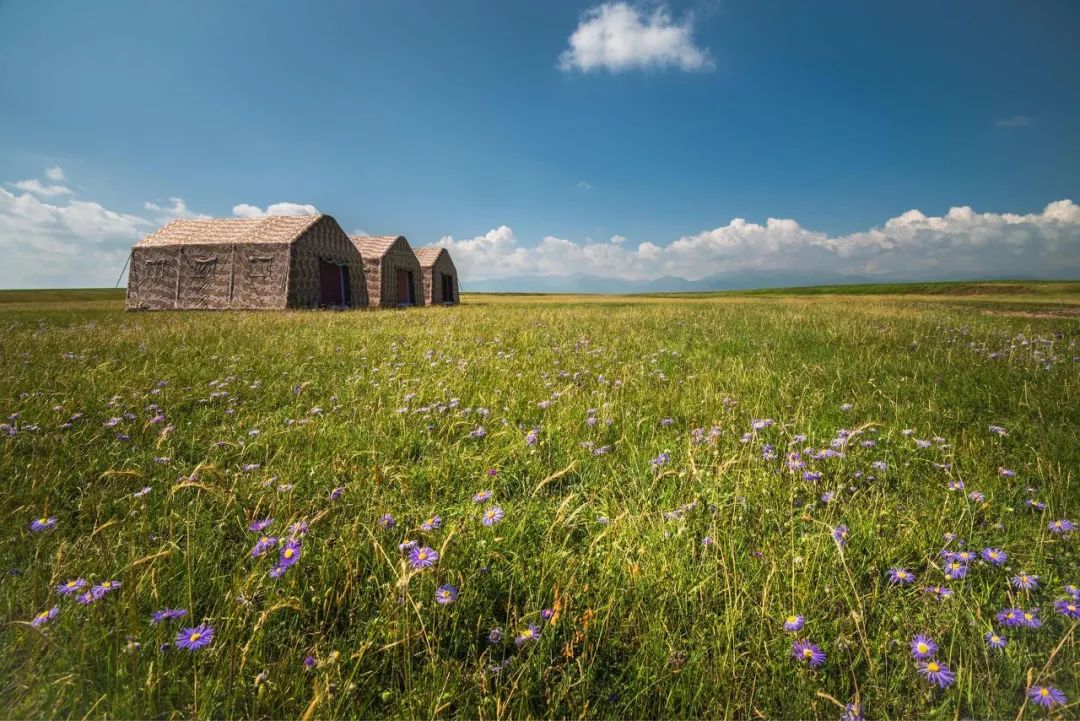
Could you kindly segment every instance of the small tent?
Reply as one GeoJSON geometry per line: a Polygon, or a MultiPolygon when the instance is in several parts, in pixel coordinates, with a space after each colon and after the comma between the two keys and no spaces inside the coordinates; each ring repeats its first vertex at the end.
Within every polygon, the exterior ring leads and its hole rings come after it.
{"type": "Polygon", "coordinates": [[[253,219],[210,219],[174,220],[140,241],[133,247],[126,299],[126,309],[278,309],[290,307],[366,306],[367,297],[362,258],[353,243],[330,215],[275,216],[253,219]]]}
{"type": "Polygon", "coordinates": [[[369,302],[372,307],[397,307],[423,304],[421,294],[421,268],[405,236],[354,236],[352,240],[363,259],[364,271],[369,302]]]}
{"type": "Polygon", "coordinates": [[[416,249],[415,253],[421,268],[423,280],[423,302],[427,305],[441,305],[455,304],[459,302],[458,274],[447,249],[440,247],[427,247],[416,249]]]}

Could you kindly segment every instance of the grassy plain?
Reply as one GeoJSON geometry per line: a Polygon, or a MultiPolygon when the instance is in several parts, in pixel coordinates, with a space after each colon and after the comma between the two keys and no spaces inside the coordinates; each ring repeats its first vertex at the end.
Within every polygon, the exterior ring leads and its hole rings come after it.
{"type": "Polygon", "coordinates": [[[1069,699],[1048,713],[1074,719],[1080,694],[1078,622],[1054,608],[1080,580],[1079,532],[1055,533],[1051,521],[1080,519],[1080,325],[1077,283],[1024,291],[806,292],[665,297],[470,296],[461,307],[390,312],[122,313],[119,295],[0,293],[0,499],[4,579],[0,591],[0,707],[11,717],[230,718],[426,717],[837,718],[856,700],[868,718],[1046,716],[1026,695],[1032,685],[1054,685],[1069,699]],[[270,576],[280,549],[252,558],[251,520],[273,517],[267,532],[284,541],[289,524],[307,521],[300,559],[278,579],[270,576]],[[942,690],[922,677],[907,645],[918,632],[931,636],[956,682],[942,690]],[[965,578],[948,580],[940,551],[1007,551],[1005,566],[970,560],[965,578]],[[77,578],[122,585],[88,605],[58,594],[57,585],[77,578]],[[1005,628],[994,617],[1006,607],[1038,608],[1039,628],[1005,628]],[[193,652],[175,647],[178,631],[206,623],[216,631],[210,644],[193,652]],[[398,546],[409,539],[439,551],[437,564],[416,570],[398,546]],[[792,643],[803,638],[820,645],[828,660],[815,670],[792,657],[792,643]],[[890,584],[888,571],[900,566],[918,577],[912,585],[890,584]],[[1022,573],[1038,575],[1038,588],[1018,590],[1009,579],[1022,573]],[[151,623],[153,611],[186,608],[185,618],[151,623]],[[450,584],[458,591],[452,604],[436,603],[436,589],[450,584]],[[1001,651],[983,641],[992,629],[1009,638],[1001,651]],[[495,505],[506,517],[487,527],[480,514],[495,505]],[[806,618],[797,634],[782,626],[795,613],[806,618]],[[52,530],[32,531],[32,520],[56,518],[52,530]],[[29,622],[54,606],[57,616],[36,626],[29,622]],[[539,638],[514,643],[532,623],[539,638]],[[437,514],[442,524],[429,532],[419,526],[437,514]]]}

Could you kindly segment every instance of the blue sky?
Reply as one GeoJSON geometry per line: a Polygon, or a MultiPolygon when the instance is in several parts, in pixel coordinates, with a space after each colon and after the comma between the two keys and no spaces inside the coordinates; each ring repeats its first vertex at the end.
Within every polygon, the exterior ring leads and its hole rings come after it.
{"type": "Polygon", "coordinates": [[[895,3],[750,1],[645,3],[535,2],[107,2],[43,2],[0,2],[0,247],[18,259],[0,271],[0,286],[112,284],[132,241],[172,216],[232,216],[236,206],[310,206],[335,216],[346,230],[406,234],[416,246],[442,242],[453,249],[466,278],[588,271],[637,278],[665,272],[686,276],[772,267],[778,252],[823,269],[842,256],[854,272],[957,273],[988,252],[985,243],[950,256],[960,234],[997,234],[1017,258],[1040,258],[1029,270],[1042,275],[1079,253],[1080,209],[1060,202],[1080,197],[1080,43],[1080,5],[1072,2],[895,3]],[[914,208],[925,217],[876,245],[869,234],[914,208]],[[931,243],[934,267],[910,261],[931,243]],[[974,219],[947,215],[955,207],[975,209],[974,219]]]}

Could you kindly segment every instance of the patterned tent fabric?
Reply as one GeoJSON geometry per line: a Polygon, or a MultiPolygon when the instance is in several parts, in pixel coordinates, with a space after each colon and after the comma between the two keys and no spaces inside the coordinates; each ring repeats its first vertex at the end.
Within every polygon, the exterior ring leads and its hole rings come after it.
{"type": "Polygon", "coordinates": [[[362,257],[332,216],[324,215],[278,216],[254,219],[205,219],[172,221],[133,247],[125,307],[130,310],[316,307],[330,303],[357,306],[368,305],[362,257]],[[320,263],[337,267],[332,294],[320,284],[320,263]]]}
{"type": "Polygon", "coordinates": [[[355,236],[351,239],[363,259],[369,304],[374,307],[398,307],[404,305],[420,305],[424,303],[422,292],[422,273],[419,263],[405,236],[355,236]],[[411,283],[410,288],[401,288],[400,282],[411,283]]]}
{"type": "Polygon", "coordinates": [[[445,248],[437,247],[425,247],[414,250],[422,270],[423,282],[423,296],[425,305],[440,305],[457,304],[459,300],[458,275],[449,253],[445,248]]]}

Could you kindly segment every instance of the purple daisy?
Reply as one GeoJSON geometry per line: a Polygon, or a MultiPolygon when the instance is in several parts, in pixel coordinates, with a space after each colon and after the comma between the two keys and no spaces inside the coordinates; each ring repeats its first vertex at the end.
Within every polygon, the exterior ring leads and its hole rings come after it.
{"type": "Polygon", "coordinates": [[[389,513],[385,513],[379,518],[377,522],[380,527],[386,530],[392,529],[395,526],[396,522],[393,516],[389,513]]]}
{"type": "Polygon", "coordinates": [[[1048,527],[1051,532],[1061,534],[1067,533],[1075,530],[1075,525],[1070,521],[1066,519],[1062,519],[1051,522],[1048,527]]]}
{"type": "Polygon", "coordinates": [[[192,651],[203,648],[211,643],[214,637],[215,631],[213,627],[206,624],[202,624],[192,628],[186,628],[179,632],[176,638],[175,643],[176,647],[192,651]]]}
{"type": "Polygon", "coordinates": [[[502,640],[503,632],[501,628],[497,627],[491,629],[487,637],[489,644],[493,645],[498,643],[502,640]]]}
{"type": "Polygon", "coordinates": [[[263,555],[268,551],[274,548],[279,540],[275,537],[269,536],[262,536],[250,551],[250,555],[253,557],[258,557],[263,555]]]}
{"type": "Polygon", "coordinates": [[[924,591],[933,595],[939,600],[944,600],[952,596],[953,594],[952,590],[946,587],[938,586],[932,586],[930,587],[925,587],[924,591]]]}
{"type": "Polygon", "coordinates": [[[991,630],[984,635],[984,639],[988,647],[992,649],[1001,649],[1005,647],[1007,643],[1007,638],[1003,635],[997,633],[991,630]]]}
{"type": "Polygon", "coordinates": [[[344,486],[340,486],[333,489],[332,490],[329,495],[329,500],[334,501],[338,500],[344,492],[345,488],[344,486]]]}
{"type": "Polygon", "coordinates": [[[489,500],[492,496],[492,492],[489,490],[482,490],[474,494],[472,499],[474,503],[483,503],[489,500]]]}
{"type": "Polygon", "coordinates": [[[270,517],[260,520],[254,520],[249,524],[248,529],[254,532],[260,532],[264,530],[272,524],[274,519],[270,517]]]}
{"type": "Polygon", "coordinates": [[[439,558],[439,553],[426,545],[421,547],[414,547],[409,550],[409,561],[414,569],[420,569],[429,567],[435,564],[439,558]]]}
{"type": "Polygon", "coordinates": [[[452,585],[443,585],[438,588],[435,595],[436,600],[439,604],[446,605],[452,604],[457,599],[458,593],[458,589],[452,585]]]}
{"type": "Polygon", "coordinates": [[[791,632],[798,632],[805,626],[805,618],[801,615],[791,615],[786,618],[783,626],[786,631],[791,632]]]}
{"type": "Polygon", "coordinates": [[[910,649],[912,657],[918,660],[924,660],[932,658],[936,653],[938,649],[938,644],[931,638],[923,634],[917,634],[910,642],[910,649]]]}
{"type": "Polygon", "coordinates": [[[1015,627],[1019,626],[1023,623],[1022,618],[1022,610],[1015,608],[1007,608],[999,612],[995,617],[998,622],[1007,627],[1015,627]]]}
{"type": "Polygon", "coordinates": [[[482,523],[486,526],[491,526],[504,519],[505,514],[502,508],[498,506],[494,506],[485,510],[482,516],[482,523]]]}
{"type": "Polygon", "coordinates": [[[442,524],[442,520],[440,516],[434,515],[422,523],[420,527],[421,530],[427,532],[440,528],[442,524]]]}
{"type": "Polygon", "coordinates": [[[63,583],[57,586],[57,592],[62,595],[70,595],[76,593],[81,589],[85,587],[86,583],[85,579],[81,578],[76,578],[63,583]]]}
{"type": "Polygon", "coordinates": [[[906,585],[914,582],[915,578],[914,574],[903,568],[897,567],[889,570],[889,581],[894,584],[906,585]]]}
{"type": "Polygon", "coordinates": [[[844,525],[840,525],[832,530],[832,537],[837,544],[842,546],[846,544],[847,538],[849,533],[848,528],[844,525]]]}
{"type": "Polygon", "coordinates": [[[534,624],[528,624],[526,628],[521,631],[519,635],[515,639],[515,644],[521,646],[528,642],[536,641],[539,637],[541,632],[539,627],[534,624]]]}
{"type": "Polygon", "coordinates": [[[969,567],[957,560],[952,560],[946,566],[945,573],[948,578],[954,580],[964,578],[966,575],[969,567]]]}
{"type": "Polygon", "coordinates": [[[33,520],[30,524],[30,530],[33,532],[41,532],[54,529],[56,527],[57,521],[56,517],[42,517],[33,520]]]}
{"type": "Polygon", "coordinates": [[[59,608],[55,606],[50,609],[37,614],[30,623],[33,627],[38,627],[54,619],[59,613],[59,608]]]}
{"type": "Polygon", "coordinates": [[[1037,628],[1041,627],[1042,623],[1041,619],[1037,615],[1037,609],[1030,611],[1021,611],[1021,618],[1020,622],[1024,627],[1033,628],[1037,628]]]}
{"type": "Polygon", "coordinates": [[[282,547],[280,553],[278,566],[284,569],[288,568],[295,564],[299,559],[301,554],[301,541],[298,539],[289,539],[282,547]]]}
{"type": "Polygon", "coordinates": [[[291,538],[296,539],[307,535],[309,531],[309,523],[305,520],[300,520],[289,525],[287,532],[291,538]]]}
{"type": "Polygon", "coordinates": [[[792,647],[792,655],[798,662],[808,664],[810,668],[814,669],[824,664],[826,660],[826,655],[819,646],[808,640],[799,640],[794,643],[792,647]]]}
{"type": "Polygon", "coordinates": [[[100,598],[120,587],[121,583],[122,582],[109,580],[96,585],[92,588],[91,592],[96,599],[100,598]]]}
{"type": "Polygon", "coordinates": [[[1076,600],[1080,600],[1080,588],[1070,584],[1066,584],[1064,587],[1065,592],[1071,597],[1076,600]]]}
{"type": "Polygon", "coordinates": [[[1057,612],[1071,619],[1080,619],[1080,602],[1073,599],[1067,600],[1059,600],[1054,602],[1054,607],[1057,612]]]}
{"type": "Polygon", "coordinates": [[[98,600],[98,596],[95,596],[92,590],[81,593],[76,596],[76,600],[83,605],[89,605],[93,603],[98,600]]]}
{"type": "Polygon", "coordinates": [[[918,663],[918,669],[930,683],[934,684],[941,688],[946,688],[954,683],[956,676],[946,665],[933,660],[918,663]]]}
{"type": "Polygon", "coordinates": [[[1009,582],[1016,588],[1024,590],[1032,590],[1039,587],[1039,577],[1036,575],[1031,575],[1022,573],[1012,578],[1009,582]]]}
{"type": "Polygon", "coordinates": [[[151,623],[155,625],[167,620],[185,617],[188,613],[186,609],[171,609],[167,608],[162,610],[153,612],[151,616],[151,623]]]}
{"type": "Polygon", "coordinates": [[[1035,703],[1046,708],[1051,708],[1057,705],[1063,705],[1067,702],[1067,698],[1061,690],[1055,687],[1037,685],[1028,690],[1028,697],[1035,703]]]}
{"type": "Polygon", "coordinates": [[[993,548],[984,548],[981,553],[983,560],[995,566],[1001,566],[1007,561],[1008,555],[1005,551],[993,548]]]}

